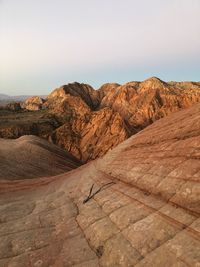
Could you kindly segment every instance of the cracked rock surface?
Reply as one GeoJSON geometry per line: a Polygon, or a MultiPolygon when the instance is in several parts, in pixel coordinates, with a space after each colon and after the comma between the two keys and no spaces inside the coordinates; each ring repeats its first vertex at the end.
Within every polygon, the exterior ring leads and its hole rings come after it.
{"type": "Polygon", "coordinates": [[[58,176],[19,181],[17,185],[12,182],[6,191],[5,187],[0,196],[0,267],[60,267],[65,266],[70,267],[119,267],[152,267],[200,267],[200,261],[200,120],[200,104],[191,108],[174,114],[158,121],[124,142],[101,158],[69,172],[58,176]],[[87,202],[83,204],[84,199],[88,196],[92,183],[94,192],[102,186],[112,181],[116,183],[108,185],[87,202]],[[12,187],[16,187],[14,193],[12,187]]]}

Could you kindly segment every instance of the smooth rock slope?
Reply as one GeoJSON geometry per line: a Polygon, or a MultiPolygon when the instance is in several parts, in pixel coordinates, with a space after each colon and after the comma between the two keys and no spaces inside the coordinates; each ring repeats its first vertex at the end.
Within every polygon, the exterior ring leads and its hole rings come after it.
{"type": "Polygon", "coordinates": [[[67,152],[56,146],[38,137],[29,135],[30,136],[24,136],[14,140],[0,138],[0,179],[11,180],[23,179],[48,176],[53,176],[76,168],[82,164],[79,161],[67,152]]]}

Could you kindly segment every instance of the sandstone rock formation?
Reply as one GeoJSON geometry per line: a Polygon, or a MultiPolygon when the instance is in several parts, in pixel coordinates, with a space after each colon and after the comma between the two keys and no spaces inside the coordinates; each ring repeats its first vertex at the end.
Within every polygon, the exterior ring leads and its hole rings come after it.
{"type": "Polygon", "coordinates": [[[129,137],[130,135],[129,131],[124,122],[122,118],[117,112],[113,112],[110,108],[105,108],[98,111],[93,112],[84,114],[84,116],[80,116],[75,119],[74,117],[69,121],[65,123],[60,127],[58,128],[50,135],[49,140],[58,145],[64,148],[83,162],[87,162],[87,161],[104,155],[107,151],[123,141],[129,137]]]}
{"type": "Polygon", "coordinates": [[[154,121],[166,116],[181,109],[187,108],[200,101],[200,83],[188,82],[171,82],[167,83],[157,78],[153,77],[143,82],[131,82],[121,85],[114,83],[105,84],[97,90],[86,84],[74,83],[68,84],[54,90],[47,98],[45,102],[40,98],[29,98],[25,103],[26,109],[43,109],[31,112],[33,113],[21,113],[19,120],[10,119],[9,115],[4,117],[6,122],[2,122],[0,126],[0,136],[6,138],[16,138],[25,134],[34,134],[43,137],[67,150],[83,162],[86,162],[101,156],[127,138],[143,129],[154,121]]]}
{"type": "Polygon", "coordinates": [[[98,89],[99,95],[100,102],[99,100],[100,103],[104,97],[109,94],[112,94],[117,91],[117,89],[120,85],[121,84],[113,83],[107,83],[103,85],[98,89]]]}
{"type": "Polygon", "coordinates": [[[29,110],[33,111],[42,109],[43,105],[45,101],[44,99],[38,96],[33,96],[29,98],[22,104],[22,107],[28,110],[29,110]]]}
{"type": "Polygon", "coordinates": [[[53,110],[55,114],[62,116],[68,116],[68,118],[60,128],[56,129],[50,137],[49,140],[63,147],[79,158],[84,162],[103,155],[109,150],[133,134],[144,128],[154,121],[171,113],[190,106],[196,102],[200,101],[200,83],[166,83],[157,78],[153,77],[143,82],[131,82],[121,86],[118,84],[106,84],[96,91],[89,87],[90,90],[86,90],[89,86],[77,83],[68,85],[55,90],[47,99],[53,99],[54,106],[53,110]],[[108,120],[113,129],[116,129],[114,134],[109,131],[109,127],[106,127],[108,120]],[[97,111],[91,111],[94,107],[98,107],[97,111]],[[92,95],[92,101],[90,101],[89,95],[92,95]],[[117,121],[109,118],[118,118],[117,121]]]}
{"type": "Polygon", "coordinates": [[[35,136],[27,135],[14,140],[0,138],[0,179],[6,179],[13,180],[49,176],[53,176],[76,168],[82,164],[79,161],[67,152],[56,146],[50,143],[45,140],[35,136]]]}
{"type": "Polygon", "coordinates": [[[188,266],[197,267],[200,263],[200,158],[200,103],[191,108],[176,113],[158,121],[127,140],[108,153],[102,158],[91,162],[71,172],[55,177],[20,181],[17,184],[13,182],[6,183],[0,181],[0,266],[7,267],[13,266],[24,267],[30,266],[55,267],[59,266],[78,267],[151,267],[184,267],[188,266]],[[96,192],[104,185],[111,182],[115,182],[105,186],[87,202],[83,204],[93,184],[94,184],[92,192],[96,192]]]}
{"type": "Polygon", "coordinates": [[[130,135],[130,131],[125,124],[122,117],[116,112],[109,108],[104,108],[96,111],[92,111],[97,104],[98,100],[98,92],[91,88],[90,86],[82,84],[75,83],[56,89],[53,93],[49,95],[45,104],[51,114],[53,114],[62,125],[49,134],[48,140],[64,148],[83,162],[90,160],[103,155],[110,149],[126,139],[130,135]]]}
{"type": "MultiPolygon", "coordinates": [[[[119,112],[124,119],[127,124],[134,133],[144,128],[150,124],[154,121],[179,110],[185,108],[192,106],[195,103],[200,101],[200,83],[189,83],[191,82],[179,83],[175,82],[167,83],[155,77],[151,77],[153,78],[148,79],[143,82],[130,82],[121,86],[115,86],[114,89],[109,89],[105,95],[101,100],[100,107],[110,107],[115,111],[119,112]]],[[[98,91],[104,90],[105,92],[105,86],[98,91]]],[[[109,83],[107,86],[109,87],[109,83]]]]}
{"type": "Polygon", "coordinates": [[[91,87],[90,85],[84,84],[82,82],[82,84],[75,82],[76,83],[71,83],[67,85],[64,85],[59,88],[55,89],[47,98],[49,101],[56,98],[62,98],[66,96],[67,95],[77,96],[81,98],[91,109],[95,109],[98,105],[99,104],[98,97],[98,92],[91,87]]]}

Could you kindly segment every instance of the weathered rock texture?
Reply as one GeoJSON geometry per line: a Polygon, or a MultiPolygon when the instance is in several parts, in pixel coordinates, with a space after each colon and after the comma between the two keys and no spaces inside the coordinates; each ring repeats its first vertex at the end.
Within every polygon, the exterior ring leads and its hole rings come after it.
{"type": "Polygon", "coordinates": [[[59,266],[88,267],[173,267],[198,267],[200,263],[200,133],[200,105],[198,104],[190,109],[179,112],[158,121],[124,142],[101,159],[93,161],[69,173],[54,177],[37,179],[15,182],[0,183],[0,266],[9,267],[13,266],[24,267],[30,266],[55,267],[59,266]],[[83,205],[83,201],[88,195],[93,183],[93,192],[111,181],[116,183],[106,186],[90,200],[83,205]]]}
{"type": "Polygon", "coordinates": [[[49,96],[46,105],[51,107],[51,112],[63,119],[63,125],[55,130],[50,136],[49,140],[64,148],[84,162],[98,157],[103,155],[110,149],[114,147],[133,134],[144,128],[154,121],[180,109],[189,107],[200,100],[200,84],[196,83],[166,83],[154,77],[142,82],[132,82],[121,86],[118,84],[106,84],[96,91],[87,85],[75,83],[64,86],[53,91],[49,96]]]}
{"type": "Polygon", "coordinates": [[[22,104],[22,107],[28,110],[38,110],[42,109],[43,105],[45,101],[44,99],[38,96],[33,96],[29,98],[22,104]]]}
{"type": "Polygon", "coordinates": [[[132,82],[122,85],[114,83],[106,84],[97,90],[86,84],[74,83],[66,85],[56,89],[49,95],[45,101],[39,97],[33,97],[28,99],[24,104],[26,109],[33,110],[37,110],[30,114],[22,111],[21,115],[24,119],[19,121],[13,120],[13,122],[6,118],[6,123],[0,124],[0,137],[15,138],[25,134],[34,134],[43,137],[65,149],[78,158],[83,162],[102,156],[108,151],[132,135],[143,129],[154,121],[166,116],[181,109],[190,107],[195,103],[200,101],[200,83],[184,82],[173,82],[167,83],[157,78],[153,77],[143,82],[132,82]],[[41,111],[43,115],[39,116],[41,111]]]}
{"type": "Polygon", "coordinates": [[[195,103],[200,101],[200,83],[195,83],[189,82],[181,83],[175,82],[167,83],[155,77],[153,77],[143,82],[130,82],[121,86],[116,84],[108,84],[99,89],[100,93],[101,91],[105,92],[100,104],[100,107],[111,107],[113,110],[118,112],[129,126],[133,132],[137,132],[137,131],[142,129],[154,121],[179,110],[185,108],[192,106],[195,103]]]}
{"type": "Polygon", "coordinates": [[[77,116],[76,119],[71,119],[58,128],[50,135],[49,140],[64,148],[84,162],[102,156],[110,149],[126,139],[129,135],[128,129],[120,115],[116,112],[114,112],[109,108],[105,108],[98,111],[86,114],[83,116],[77,116]]]}
{"type": "Polygon", "coordinates": [[[76,82],[71,84],[60,86],[62,87],[55,89],[48,97],[48,101],[53,100],[53,101],[57,98],[62,98],[66,96],[68,94],[72,96],[77,96],[81,98],[91,109],[95,109],[98,105],[99,103],[98,92],[91,87],[90,85],[84,84],[83,83],[81,84],[76,82]]]}
{"type": "Polygon", "coordinates": [[[29,135],[30,136],[24,136],[14,140],[0,138],[0,180],[5,179],[13,180],[49,176],[54,176],[61,173],[71,170],[80,166],[81,164],[80,162],[66,151],[38,137],[29,135]]]}

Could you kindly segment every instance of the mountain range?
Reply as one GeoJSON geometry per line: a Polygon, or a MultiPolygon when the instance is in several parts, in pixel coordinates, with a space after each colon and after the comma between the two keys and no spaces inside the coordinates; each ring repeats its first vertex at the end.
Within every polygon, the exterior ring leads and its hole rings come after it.
{"type": "Polygon", "coordinates": [[[75,157],[84,163],[102,156],[117,145],[154,122],[170,114],[189,107],[200,101],[200,83],[196,82],[165,82],[156,77],[152,77],[142,82],[131,82],[121,85],[114,83],[105,84],[97,90],[93,89],[90,85],[78,83],[67,84],[55,89],[44,99],[38,96],[29,98],[19,105],[9,105],[4,110],[0,111],[0,137],[7,138],[17,138],[23,135],[35,135],[44,138],[66,150],[75,157]],[[19,110],[16,113],[15,109],[19,110]]]}
{"type": "MultiPolygon", "coordinates": [[[[1,94],[0,92],[0,106],[4,105],[2,106],[4,106],[9,103],[12,102],[22,102],[31,97],[31,95],[20,95],[12,96],[4,94],[1,94]]],[[[44,97],[46,96],[42,96],[40,97],[44,97]]]]}

